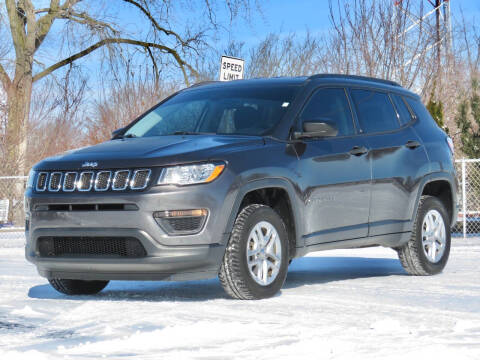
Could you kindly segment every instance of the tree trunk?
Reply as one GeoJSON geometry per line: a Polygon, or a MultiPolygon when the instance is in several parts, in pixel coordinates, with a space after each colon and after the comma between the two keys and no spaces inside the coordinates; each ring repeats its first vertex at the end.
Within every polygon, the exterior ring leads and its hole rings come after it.
{"type": "Polygon", "coordinates": [[[3,171],[12,175],[25,175],[28,170],[26,162],[27,148],[27,132],[32,90],[32,79],[31,72],[21,72],[20,74],[17,72],[13,82],[7,90],[7,122],[5,151],[6,155],[6,160],[3,171]]]}
{"type": "MultiPolygon", "coordinates": [[[[30,109],[32,88],[33,81],[30,64],[23,68],[23,72],[18,70],[18,63],[14,79],[7,89],[7,121],[5,151],[5,160],[1,170],[7,175],[16,176],[27,175],[28,170],[27,157],[27,143],[28,121],[30,109]]],[[[10,189],[10,194],[9,199],[10,203],[9,220],[16,226],[23,226],[23,196],[25,189],[25,181],[16,180],[10,189]]]]}

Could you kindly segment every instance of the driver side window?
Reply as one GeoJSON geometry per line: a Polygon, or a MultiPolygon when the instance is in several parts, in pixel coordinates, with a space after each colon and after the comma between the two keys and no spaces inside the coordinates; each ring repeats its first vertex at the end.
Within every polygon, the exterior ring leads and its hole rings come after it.
{"type": "Polygon", "coordinates": [[[352,115],[346,94],[344,88],[323,88],[316,91],[312,96],[303,110],[300,116],[300,122],[303,126],[303,122],[328,122],[332,123],[338,128],[338,132],[337,136],[344,136],[353,135],[355,132],[352,115]]]}

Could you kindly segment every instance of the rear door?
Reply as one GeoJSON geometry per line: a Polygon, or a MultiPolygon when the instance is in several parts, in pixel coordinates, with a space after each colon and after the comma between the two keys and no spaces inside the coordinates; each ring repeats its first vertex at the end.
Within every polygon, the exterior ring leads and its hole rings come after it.
{"type": "Polygon", "coordinates": [[[349,89],[354,104],[359,126],[370,149],[370,156],[372,163],[372,190],[369,221],[369,236],[403,232],[412,215],[410,207],[412,197],[416,192],[420,179],[429,166],[426,153],[420,139],[410,125],[413,119],[401,96],[371,89],[349,89]]]}
{"type": "Polygon", "coordinates": [[[357,136],[350,105],[345,89],[340,87],[318,88],[311,96],[300,115],[298,123],[300,130],[304,121],[326,120],[336,124],[338,131],[337,136],[331,137],[308,139],[302,140],[305,146],[296,170],[301,185],[305,203],[305,212],[304,225],[306,233],[304,237],[306,246],[322,243],[357,238],[366,237],[368,233],[368,219],[370,199],[371,171],[368,155],[368,150],[364,137],[357,136]]]}

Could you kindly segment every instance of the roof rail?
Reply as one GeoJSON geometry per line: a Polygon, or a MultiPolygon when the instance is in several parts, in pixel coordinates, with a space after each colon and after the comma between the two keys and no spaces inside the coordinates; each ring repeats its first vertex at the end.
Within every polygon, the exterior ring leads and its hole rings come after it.
{"type": "Polygon", "coordinates": [[[209,80],[207,81],[202,81],[194,84],[189,87],[189,88],[193,88],[202,86],[214,83],[218,83],[220,81],[209,80]]]}
{"type": "Polygon", "coordinates": [[[358,80],[374,82],[395,86],[401,87],[401,85],[395,81],[375,78],[371,77],[355,75],[335,74],[317,74],[309,77],[309,79],[328,78],[333,78],[358,80]]]}

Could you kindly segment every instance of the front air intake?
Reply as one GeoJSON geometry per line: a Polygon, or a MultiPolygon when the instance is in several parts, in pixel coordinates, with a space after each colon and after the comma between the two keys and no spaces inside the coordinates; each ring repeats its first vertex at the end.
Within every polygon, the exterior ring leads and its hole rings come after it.
{"type": "Polygon", "coordinates": [[[133,237],[81,237],[79,236],[65,237],[54,236],[56,237],[45,236],[38,238],[38,250],[41,257],[112,257],[135,258],[145,257],[146,253],[145,249],[139,240],[133,237]]]}

